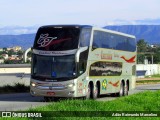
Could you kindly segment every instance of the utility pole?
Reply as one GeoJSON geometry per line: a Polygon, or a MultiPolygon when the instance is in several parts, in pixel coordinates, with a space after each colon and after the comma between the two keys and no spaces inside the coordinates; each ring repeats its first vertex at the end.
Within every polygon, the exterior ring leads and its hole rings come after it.
{"type": "Polygon", "coordinates": [[[152,62],[153,65],[153,54],[151,54],[152,62]]]}
{"type": "MultiPolygon", "coordinates": [[[[137,54],[145,54],[143,55],[148,54],[152,55],[151,56],[151,63],[149,64],[153,64],[155,62],[153,61],[154,59],[153,55],[156,53],[152,52],[140,52],[137,54]]],[[[146,55],[145,58],[146,60],[146,55]]]]}

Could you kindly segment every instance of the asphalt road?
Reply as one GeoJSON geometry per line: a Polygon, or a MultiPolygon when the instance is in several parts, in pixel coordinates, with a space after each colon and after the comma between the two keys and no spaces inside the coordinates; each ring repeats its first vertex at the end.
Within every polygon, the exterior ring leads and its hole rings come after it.
{"type": "MultiPolygon", "coordinates": [[[[28,93],[19,93],[15,94],[1,94],[0,97],[0,111],[8,111],[25,110],[31,108],[33,108],[37,106],[43,106],[49,104],[49,102],[44,102],[43,97],[33,97],[28,93]]],[[[157,84],[153,85],[140,85],[136,87],[136,89],[129,92],[129,95],[148,90],[153,90],[151,91],[159,90],[160,88],[160,84],[157,84]]],[[[96,100],[101,101],[107,101],[111,100],[116,99],[116,97],[106,96],[102,96],[96,100]]]]}

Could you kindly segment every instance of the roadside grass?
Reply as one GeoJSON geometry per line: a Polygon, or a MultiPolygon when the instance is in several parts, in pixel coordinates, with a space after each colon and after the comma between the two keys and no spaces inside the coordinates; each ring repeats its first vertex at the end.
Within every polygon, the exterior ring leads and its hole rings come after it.
{"type": "Polygon", "coordinates": [[[16,93],[29,92],[29,86],[25,86],[24,84],[19,83],[15,83],[13,86],[9,85],[7,85],[0,87],[0,94],[3,93],[1,94],[8,93],[16,93]]]}
{"type": "MultiPolygon", "coordinates": [[[[49,104],[45,106],[41,106],[36,108],[31,108],[25,112],[41,112],[43,117],[41,118],[32,118],[35,120],[43,119],[48,120],[52,120],[50,119],[57,120],[104,120],[106,119],[119,120],[159,120],[159,118],[157,117],[112,117],[110,116],[114,113],[122,112],[131,113],[143,113],[147,112],[152,113],[156,112],[160,114],[160,90],[158,91],[153,91],[155,92],[148,91],[124,97],[118,98],[114,100],[110,101],[104,101],[86,100],[82,100],[78,99],[72,100],[62,100],[58,102],[52,102],[49,104]],[[67,117],[62,117],[62,116],[66,116],[67,117]],[[109,115],[109,117],[106,116],[109,115]],[[58,116],[60,115],[61,117],[58,116]]],[[[12,118],[15,120],[23,119],[21,118],[12,118]]],[[[31,118],[23,118],[25,119],[33,119],[31,118]]]]}
{"type": "Polygon", "coordinates": [[[147,83],[145,84],[156,83],[160,83],[160,77],[159,80],[146,80],[136,81],[136,85],[137,83],[140,84],[140,83],[144,84],[147,83]]]}
{"type": "Polygon", "coordinates": [[[156,77],[160,78],[160,74],[155,74],[157,75],[152,75],[152,77],[156,77]]]}
{"type": "Polygon", "coordinates": [[[86,100],[64,100],[60,101],[55,104],[55,102],[51,103],[48,105],[40,107],[34,108],[29,109],[29,111],[160,111],[160,91],[156,91],[154,92],[150,91],[146,91],[146,92],[139,93],[132,95],[115,99],[116,100],[108,101],[104,101],[86,100]]]}
{"type": "Polygon", "coordinates": [[[160,78],[160,74],[154,74],[156,75],[147,76],[144,78],[160,78]]]}

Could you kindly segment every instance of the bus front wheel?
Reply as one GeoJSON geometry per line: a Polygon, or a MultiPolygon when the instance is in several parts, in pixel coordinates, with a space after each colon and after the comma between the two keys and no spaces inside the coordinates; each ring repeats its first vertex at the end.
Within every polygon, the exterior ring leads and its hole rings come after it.
{"type": "Polygon", "coordinates": [[[86,95],[86,99],[90,99],[91,97],[91,85],[89,83],[88,86],[86,95]]]}
{"type": "Polygon", "coordinates": [[[96,84],[95,87],[96,88],[92,90],[93,99],[97,99],[99,95],[98,84],[96,84]]]}

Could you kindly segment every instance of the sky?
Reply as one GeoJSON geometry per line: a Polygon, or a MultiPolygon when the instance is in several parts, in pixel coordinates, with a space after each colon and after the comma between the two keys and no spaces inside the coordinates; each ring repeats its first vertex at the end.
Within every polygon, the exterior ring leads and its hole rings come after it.
{"type": "Polygon", "coordinates": [[[150,25],[160,24],[160,0],[0,0],[0,26],[34,26],[38,25],[61,24],[84,24],[98,26],[112,25],[116,25],[133,24],[131,25],[140,24],[152,24],[150,25]]]}

